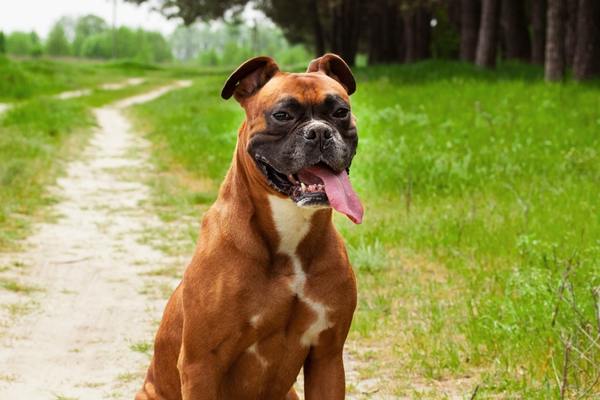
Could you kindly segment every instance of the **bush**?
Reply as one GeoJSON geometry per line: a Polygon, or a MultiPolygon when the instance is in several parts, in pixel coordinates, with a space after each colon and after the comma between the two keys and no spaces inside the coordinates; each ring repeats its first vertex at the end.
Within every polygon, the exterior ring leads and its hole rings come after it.
{"type": "Polygon", "coordinates": [[[43,47],[37,34],[34,32],[29,33],[16,31],[10,34],[6,39],[6,52],[9,54],[21,56],[40,56],[43,52],[43,47]]]}

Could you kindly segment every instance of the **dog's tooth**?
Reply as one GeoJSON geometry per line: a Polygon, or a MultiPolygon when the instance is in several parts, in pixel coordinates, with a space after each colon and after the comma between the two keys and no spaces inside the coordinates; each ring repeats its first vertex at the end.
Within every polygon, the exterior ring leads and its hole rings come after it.
{"type": "Polygon", "coordinates": [[[306,185],[302,182],[300,182],[301,187],[302,191],[305,191],[306,189],[306,185]]]}

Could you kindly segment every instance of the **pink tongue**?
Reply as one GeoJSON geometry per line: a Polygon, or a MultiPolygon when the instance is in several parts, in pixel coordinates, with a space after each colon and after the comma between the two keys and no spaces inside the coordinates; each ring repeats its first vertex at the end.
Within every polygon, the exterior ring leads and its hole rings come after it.
{"type": "Polygon", "coordinates": [[[348,216],[350,220],[357,224],[361,224],[364,210],[361,202],[351,186],[348,176],[345,170],[337,174],[327,168],[319,167],[308,167],[300,173],[307,172],[320,178],[323,182],[325,187],[325,191],[329,200],[330,205],[336,210],[348,216]]]}

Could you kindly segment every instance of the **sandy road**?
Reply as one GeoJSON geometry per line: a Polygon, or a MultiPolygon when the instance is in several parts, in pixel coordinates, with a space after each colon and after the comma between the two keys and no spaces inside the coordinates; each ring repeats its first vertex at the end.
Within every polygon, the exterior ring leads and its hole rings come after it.
{"type": "MultiPolygon", "coordinates": [[[[165,301],[147,294],[148,277],[143,274],[172,262],[166,255],[143,243],[144,231],[161,222],[141,205],[150,198],[150,190],[144,183],[143,175],[151,173],[152,167],[146,158],[148,143],[134,133],[122,110],[130,105],[154,99],[170,90],[189,85],[189,81],[178,83],[121,101],[110,106],[94,110],[99,126],[81,157],[67,166],[67,172],[53,189],[60,200],[52,209],[59,216],[56,221],[37,225],[33,235],[23,243],[21,253],[0,255],[4,279],[12,279],[25,289],[12,291],[0,290],[0,399],[87,399],[132,398],[148,361],[146,351],[165,301]]],[[[172,279],[153,276],[154,284],[173,285],[172,279]]]]}

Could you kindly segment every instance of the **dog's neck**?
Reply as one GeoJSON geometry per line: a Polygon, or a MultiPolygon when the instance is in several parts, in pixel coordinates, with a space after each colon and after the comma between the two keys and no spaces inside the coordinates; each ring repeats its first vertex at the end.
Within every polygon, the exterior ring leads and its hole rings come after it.
{"type": "Polygon", "coordinates": [[[309,208],[299,207],[289,198],[273,193],[261,172],[256,167],[253,160],[247,155],[243,142],[238,142],[232,164],[220,189],[218,199],[215,206],[223,223],[234,224],[239,228],[232,231],[242,233],[237,237],[231,238],[242,251],[258,256],[262,255],[270,258],[277,253],[296,253],[300,244],[311,249],[316,253],[327,243],[323,239],[333,228],[331,208],[309,208]],[[250,230],[253,235],[247,235],[250,230]]]}

